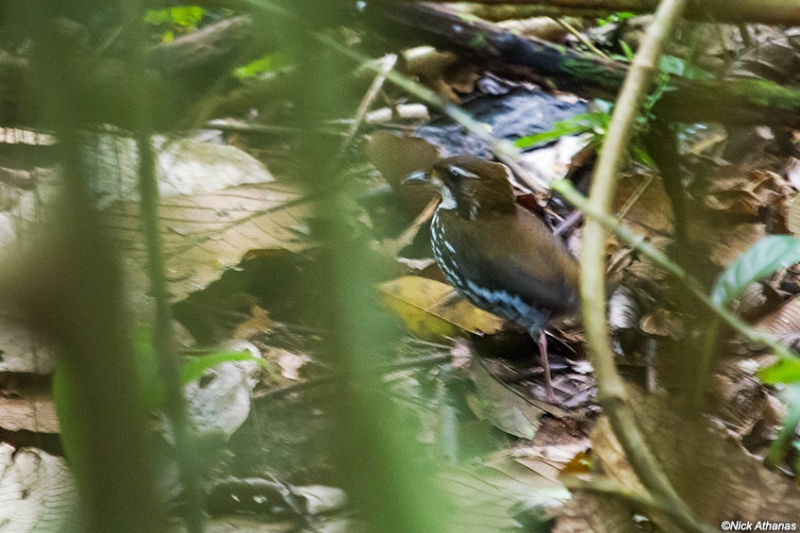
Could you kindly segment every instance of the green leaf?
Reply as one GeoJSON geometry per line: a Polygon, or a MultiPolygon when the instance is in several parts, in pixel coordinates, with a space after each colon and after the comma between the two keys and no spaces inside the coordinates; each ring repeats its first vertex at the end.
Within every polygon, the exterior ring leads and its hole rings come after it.
{"type": "Polygon", "coordinates": [[[477,48],[477,47],[481,47],[486,45],[486,36],[482,33],[476,33],[474,37],[470,43],[470,46],[477,48]]]}
{"type": "Polygon", "coordinates": [[[630,150],[635,160],[651,168],[655,168],[655,163],[647,151],[640,146],[635,144],[630,146],[630,150]]]}
{"type": "Polygon", "coordinates": [[[292,61],[290,52],[286,50],[282,50],[271,54],[266,55],[243,66],[234,69],[233,74],[237,79],[242,80],[266,73],[272,72],[291,65],[292,61]]]}
{"type": "Polygon", "coordinates": [[[635,17],[635,14],[631,12],[618,12],[612,14],[605,18],[597,19],[598,26],[602,27],[608,24],[621,22],[627,19],[635,17]]]}
{"type": "Polygon", "coordinates": [[[87,442],[91,437],[88,428],[82,423],[85,419],[78,414],[81,404],[80,398],[81,388],[88,385],[81,381],[71,368],[63,364],[59,364],[56,368],[52,378],[52,392],[60,427],[60,440],[65,453],[68,458],[79,485],[83,487],[88,480],[83,479],[90,470],[89,466],[91,458],[87,457],[85,451],[89,448],[87,442]]]}
{"type": "Polygon", "coordinates": [[[767,452],[766,461],[767,466],[772,467],[778,465],[782,460],[787,449],[787,445],[790,441],[793,447],[798,449],[798,442],[796,438],[796,431],[797,427],[800,422],[800,386],[795,384],[786,388],[782,394],[782,398],[788,406],[788,412],[783,418],[780,431],[767,452]]]}
{"type": "Polygon", "coordinates": [[[177,7],[158,10],[148,10],[145,15],[145,22],[158,26],[170,23],[178,25],[187,28],[194,28],[200,21],[205,11],[202,7],[194,6],[187,6],[185,7],[177,7]]]}
{"type": "Polygon", "coordinates": [[[555,129],[537,134],[523,137],[514,141],[514,145],[522,149],[542,143],[549,142],[571,134],[582,133],[588,129],[585,127],[578,127],[570,130],[564,129],[555,129]]]}
{"type": "Polygon", "coordinates": [[[628,44],[624,41],[619,41],[620,48],[621,48],[626,57],[629,62],[632,62],[634,58],[635,54],[634,53],[628,44]]]}
{"type": "Polygon", "coordinates": [[[263,366],[267,365],[266,361],[255,357],[247,351],[238,351],[234,352],[221,352],[200,356],[185,358],[181,370],[181,381],[185,385],[202,376],[203,372],[208,369],[222,363],[236,361],[254,361],[263,366]]]}
{"type": "Polygon", "coordinates": [[[758,375],[762,382],[766,384],[788,384],[800,382],[800,358],[782,359],[775,364],[759,372],[758,375]]]}
{"type": "Polygon", "coordinates": [[[540,143],[549,142],[560,138],[564,136],[577,134],[589,131],[598,131],[603,134],[608,124],[609,116],[603,112],[594,112],[577,115],[565,120],[554,123],[551,130],[537,134],[523,137],[514,142],[515,146],[523,149],[540,143]]]}
{"type": "Polygon", "coordinates": [[[800,240],[790,236],[771,236],[757,242],[733,261],[723,273],[718,277],[712,292],[712,299],[716,305],[726,305],[740,294],[750,283],[760,280],[782,268],[786,268],[800,261],[800,240]]]}
{"type": "Polygon", "coordinates": [[[686,67],[686,61],[675,56],[669,55],[663,55],[660,60],[660,71],[678,76],[682,76],[686,67]]]}
{"type": "MultiPolygon", "coordinates": [[[[135,330],[132,336],[132,342],[137,376],[145,412],[151,412],[163,406],[166,396],[165,384],[160,374],[158,362],[155,351],[153,333],[151,328],[142,327],[135,330]]],[[[263,366],[268,364],[263,359],[255,358],[248,352],[235,352],[225,351],[193,357],[186,357],[181,360],[181,384],[185,385],[201,376],[205,370],[222,363],[232,361],[254,360],[263,366]]]]}
{"type": "Polygon", "coordinates": [[[708,71],[702,68],[687,62],[683,59],[669,55],[663,55],[660,61],[660,70],[669,74],[680,76],[695,80],[705,80],[714,79],[714,75],[708,71]]]}
{"type": "Polygon", "coordinates": [[[179,25],[188,28],[194,28],[200,20],[201,20],[205,10],[201,7],[193,6],[188,6],[186,7],[175,7],[170,9],[172,21],[179,25]]]}

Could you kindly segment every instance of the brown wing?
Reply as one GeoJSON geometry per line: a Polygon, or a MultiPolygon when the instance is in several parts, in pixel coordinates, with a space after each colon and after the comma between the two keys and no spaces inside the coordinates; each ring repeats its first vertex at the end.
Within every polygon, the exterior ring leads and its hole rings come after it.
{"type": "Polygon", "coordinates": [[[527,304],[540,308],[551,309],[556,315],[577,309],[578,264],[559,239],[553,235],[541,220],[521,207],[517,207],[516,216],[504,216],[488,219],[470,220],[454,217],[448,222],[462,226],[460,231],[449,232],[449,236],[459,238],[450,242],[460,257],[460,265],[466,276],[489,290],[502,290],[519,296],[527,304]]]}

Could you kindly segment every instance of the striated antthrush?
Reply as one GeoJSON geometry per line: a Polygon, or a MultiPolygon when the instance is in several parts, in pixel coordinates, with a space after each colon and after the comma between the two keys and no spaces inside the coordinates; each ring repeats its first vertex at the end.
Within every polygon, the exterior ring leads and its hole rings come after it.
{"type": "Polygon", "coordinates": [[[465,298],[477,306],[522,326],[538,341],[548,399],[554,401],[550,376],[544,327],[552,317],[574,313],[579,308],[578,285],[578,265],[561,240],[553,235],[541,219],[516,204],[506,165],[485,161],[475,156],[457,156],[441,160],[425,175],[418,173],[409,177],[407,181],[425,180],[440,191],[442,199],[432,221],[431,230],[433,251],[438,264],[448,280],[465,298]]]}

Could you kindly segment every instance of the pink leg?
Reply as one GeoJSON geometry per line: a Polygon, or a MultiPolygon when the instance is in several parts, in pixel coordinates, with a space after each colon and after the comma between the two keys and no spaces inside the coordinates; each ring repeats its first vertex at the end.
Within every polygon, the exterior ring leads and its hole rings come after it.
{"type": "Polygon", "coordinates": [[[538,338],[538,345],[540,353],[542,368],[543,366],[546,391],[548,401],[555,404],[557,401],[553,391],[547,350],[547,342],[545,332],[541,331],[538,338]]]}

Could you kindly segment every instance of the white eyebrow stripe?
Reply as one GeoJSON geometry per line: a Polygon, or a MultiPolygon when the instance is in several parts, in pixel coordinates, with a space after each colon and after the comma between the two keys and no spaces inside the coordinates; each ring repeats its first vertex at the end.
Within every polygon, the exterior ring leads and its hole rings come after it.
{"type": "Polygon", "coordinates": [[[473,178],[477,179],[479,176],[460,167],[455,165],[447,165],[447,169],[452,173],[459,176],[469,178],[473,178]]]}

